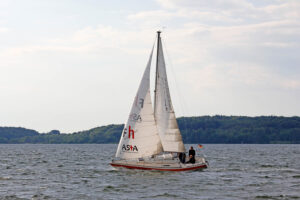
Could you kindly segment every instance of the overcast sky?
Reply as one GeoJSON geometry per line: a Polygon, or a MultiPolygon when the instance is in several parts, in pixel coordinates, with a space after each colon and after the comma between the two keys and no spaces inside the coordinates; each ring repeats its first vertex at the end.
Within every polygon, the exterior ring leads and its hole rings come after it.
{"type": "Polygon", "coordinates": [[[172,98],[177,116],[226,115],[239,115],[256,116],[263,115],[300,116],[300,0],[294,0],[147,0],[143,1],[137,0],[118,1],[112,0],[0,0],[0,126],[20,126],[46,132],[55,129],[68,133],[114,123],[124,123],[127,119],[132,103],[145,67],[158,29],[163,29],[162,34],[172,98]]]}

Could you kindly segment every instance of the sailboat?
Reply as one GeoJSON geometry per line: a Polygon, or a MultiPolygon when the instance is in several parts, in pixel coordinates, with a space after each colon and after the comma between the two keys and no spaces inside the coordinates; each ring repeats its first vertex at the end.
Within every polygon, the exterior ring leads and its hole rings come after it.
{"type": "Polygon", "coordinates": [[[204,157],[195,157],[195,163],[185,163],[180,160],[178,155],[186,152],[186,151],[178,125],[172,103],[168,84],[165,61],[162,46],[160,31],[157,31],[157,45],[156,62],[154,107],[153,109],[150,92],[150,70],[153,51],[153,47],[150,56],[131,109],[127,122],[124,127],[116,153],[115,157],[110,164],[117,169],[125,168],[130,169],[169,171],[186,171],[207,168],[207,163],[204,157]]]}

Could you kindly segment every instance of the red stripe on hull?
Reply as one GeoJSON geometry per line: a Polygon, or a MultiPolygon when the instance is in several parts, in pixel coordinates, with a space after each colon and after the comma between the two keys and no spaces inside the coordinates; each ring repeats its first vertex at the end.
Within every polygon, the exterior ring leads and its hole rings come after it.
{"type": "Polygon", "coordinates": [[[174,169],[170,169],[154,168],[149,168],[145,167],[133,166],[117,164],[109,163],[112,165],[110,166],[117,167],[123,167],[129,169],[134,169],[145,170],[149,170],[166,171],[186,171],[200,169],[207,168],[207,165],[206,164],[194,167],[186,168],[174,169]]]}

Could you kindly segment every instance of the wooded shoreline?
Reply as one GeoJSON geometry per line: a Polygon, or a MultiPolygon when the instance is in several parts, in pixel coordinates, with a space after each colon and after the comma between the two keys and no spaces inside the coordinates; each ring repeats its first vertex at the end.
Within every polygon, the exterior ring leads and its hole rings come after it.
{"type": "MultiPolygon", "coordinates": [[[[237,116],[225,116],[217,115],[215,116],[183,117],[178,118],[178,122],[182,135],[184,143],[208,143],[239,144],[269,144],[273,143],[296,144],[300,144],[300,117],[262,116],[257,117],[237,116]]],[[[94,128],[89,130],[77,132],[70,134],[61,133],[57,130],[53,130],[48,133],[40,133],[34,130],[18,127],[0,127],[0,143],[15,144],[30,143],[34,144],[38,143],[43,144],[60,144],[64,143],[69,144],[98,143],[118,143],[124,126],[123,124],[113,124],[94,128]]]]}

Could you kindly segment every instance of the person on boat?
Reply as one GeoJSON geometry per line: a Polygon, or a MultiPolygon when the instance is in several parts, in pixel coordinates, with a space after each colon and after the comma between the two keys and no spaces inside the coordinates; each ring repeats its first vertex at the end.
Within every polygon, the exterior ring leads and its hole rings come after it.
{"type": "Polygon", "coordinates": [[[195,149],[194,151],[193,146],[191,146],[189,152],[189,157],[192,155],[195,159],[195,149]]]}
{"type": "Polygon", "coordinates": [[[180,152],[178,158],[179,156],[179,159],[181,163],[185,163],[186,156],[184,152],[180,152]]]}
{"type": "Polygon", "coordinates": [[[188,164],[186,163],[190,163],[194,164],[195,162],[195,157],[191,155],[189,157],[189,161],[185,163],[188,164]]]}
{"type": "Polygon", "coordinates": [[[195,162],[195,151],[191,145],[189,152],[189,161],[185,163],[190,163],[194,164],[195,162]]]}

